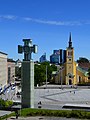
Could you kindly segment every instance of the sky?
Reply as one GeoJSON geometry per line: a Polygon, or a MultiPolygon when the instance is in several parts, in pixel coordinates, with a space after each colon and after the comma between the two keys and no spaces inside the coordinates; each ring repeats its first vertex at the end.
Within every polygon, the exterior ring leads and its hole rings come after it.
{"type": "Polygon", "coordinates": [[[8,58],[11,58],[15,60],[19,59],[23,59],[23,55],[22,54],[18,54],[18,45],[22,45],[23,47],[23,39],[32,39],[33,44],[39,45],[38,46],[38,53],[36,54],[33,53],[32,57],[34,61],[38,61],[41,55],[45,53],[46,53],[48,61],[49,59],[50,61],[50,56],[53,52],[53,50],[64,49],[69,46],[68,45],[69,37],[71,31],[73,45],[75,52],[75,60],[79,59],[79,57],[85,57],[89,59],[90,59],[90,44],[89,46],[90,40],[90,0],[0,0],[0,51],[8,54],[8,58]]]}

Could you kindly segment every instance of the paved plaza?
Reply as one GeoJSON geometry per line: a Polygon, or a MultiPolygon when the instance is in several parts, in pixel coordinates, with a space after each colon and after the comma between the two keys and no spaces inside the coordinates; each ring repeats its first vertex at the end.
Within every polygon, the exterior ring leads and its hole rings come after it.
{"type": "MultiPolygon", "coordinates": [[[[38,87],[34,89],[34,99],[35,97],[34,103],[35,108],[38,108],[38,103],[41,101],[42,108],[51,109],[62,109],[63,105],[66,104],[86,104],[90,105],[90,89],[89,85],[87,88],[87,86],[74,88],[72,86],[72,88],[69,86],[70,87],[62,86],[63,89],[62,90],[60,85],[47,85],[47,89],[46,86],[38,87]]],[[[9,101],[10,100],[12,99],[14,101],[21,102],[21,96],[18,97],[15,93],[17,93],[18,89],[17,88],[17,86],[15,90],[10,90],[10,89],[9,87],[9,92],[5,92],[5,94],[2,94],[0,97],[4,98],[2,99],[7,99],[7,97],[9,101]]],[[[19,90],[20,92],[20,89],[19,90]]]]}
{"type": "Polygon", "coordinates": [[[90,89],[84,89],[76,88],[78,89],[69,88],[67,89],[35,89],[35,107],[37,107],[39,101],[41,101],[42,104],[42,108],[53,109],[61,109],[64,104],[72,103],[73,104],[86,104],[90,105],[90,89]]]}
{"type": "MultiPolygon", "coordinates": [[[[65,88],[61,89],[59,85],[53,86],[49,85],[51,86],[46,87],[48,88],[43,87],[37,88],[34,90],[34,99],[35,97],[34,104],[35,108],[39,108],[38,107],[39,104],[38,104],[41,100],[41,107],[47,109],[62,109],[63,105],[68,104],[86,104],[90,105],[90,88],[88,87],[80,87],[76,89],[77,88],[65,88]]],[[[13,99],[15,101],[21,102],[19,101],[21,101],[21,97],[17,97],[16,94],[13,99]]]]}
{"type": "MultiPolygon", "coordinates": [[[[75,104],[83,104],[90,105],[90,89],[88,88],[69,88],[65,89],[67,88],[62,89],[58,87],[57,87],[53,89],[53,87],[49,88],[50,89],[46,88],[38,88],[34,90],[35,102],[34,100],[35,108],[38,108],[40,105],[40,104],[38,104],[41,100],[41,107],[43,109],[53,109],[57,110],[64,109],[66,108],[61,108],[66,104],[70,104],[68,103],[72,104],[70,103],[75,104]]],[[[12,100],[21,102],[21,97],[17,97],[15,94],[12,99],[12,100]]],[[[7,112],[3,112],[0,116],[7,114],[8,114],[7,112]]],[[[38,119],[34,118],[32,119],[36,120],[38,119]]],[[[21,119],[23,120],[25,118],[21,119]]],[[[26,119],[28,120],[28,118],[26,119]]]]}

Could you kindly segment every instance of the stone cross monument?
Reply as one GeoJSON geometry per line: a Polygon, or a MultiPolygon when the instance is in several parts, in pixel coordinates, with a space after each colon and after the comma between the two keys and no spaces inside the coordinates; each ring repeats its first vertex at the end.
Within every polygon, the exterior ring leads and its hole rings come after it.
{"type": "Polygon", "coordinates": [[[24,53],[24,58],[22,64],[21,77],[21,79],[22,77],[21,82],[22,95],[21,102],[22,108],[34,108],[34,63],[31,56],[32,52],[37,53],[37,47],[36,45],[32,45],[32,40],[30,39],[23,39],[24,45],[25,46],[18,45],[18,53],[22,53],[20,54],[24,53]]]}

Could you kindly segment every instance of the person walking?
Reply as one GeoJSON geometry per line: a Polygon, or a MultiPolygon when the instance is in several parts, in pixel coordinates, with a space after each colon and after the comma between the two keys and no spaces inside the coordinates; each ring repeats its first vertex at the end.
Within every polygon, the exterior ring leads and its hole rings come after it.
{"type": "Polygon", "coordinates": [[[15,113],[16,115],[16,119],[18,119],[19,113],[18,115],[18,110],[16,110],[15,113]]]}

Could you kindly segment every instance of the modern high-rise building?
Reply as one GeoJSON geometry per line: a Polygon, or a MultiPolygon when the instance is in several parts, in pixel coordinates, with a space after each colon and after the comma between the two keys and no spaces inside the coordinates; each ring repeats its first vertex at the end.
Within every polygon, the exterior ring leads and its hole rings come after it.
{"type": "Polygon", "coordinates": [[[60,50],[53,50],[53,54],[60,55],[60,50]]]}
{"type": "Polygon", "coordinates": [[[66,50],[60,49],[58,50],[53,50],[53,53],[50,57],[50,63],[58,64],[62,64],[66,62],[66,50]]]}
{"type": "Polygon", "coordinates": [[[66,62],[66,50],[60,49],[60,64],[62,64],[66,62]]]}
{"type": "Polygon", "coordinates": [[[50,63],[55,64],[59,64],[60,60],[60,51],[58,50],[53,50],[53,54],[51,55],[50,56],[50,63]]]}
{"type": "Polygon", "coordinates": [[[56,64],[60,64],[59,63],[60,59],[59,61],[60,56],[56,54],[52,54],[50,57],[50,63],[56,64]]]}
{"type": "Polygon", "coordinates": [[[60,49],[58,50],[53,50],[53,53],[50,57],[50,63],[61,64],[65,63],[66,61],[66,50],[60,49]]]}
{"type": "Polygon", "coordinates": [[[44,53],[40,58],[40,60],[39,58],[40,63],[48,61],[46,59],[46,53],[44,53]]]}
{"type": "Polygon", "coordinates": [[[63,63],[67,62],[66,61],[66,50],[63,50],[63,63]]]}

